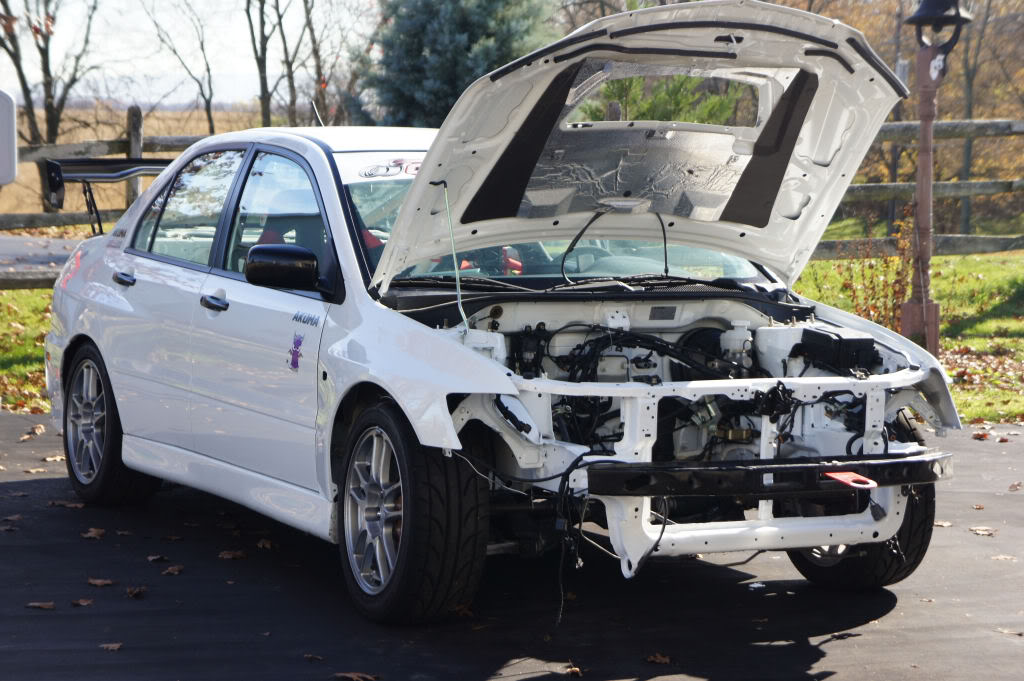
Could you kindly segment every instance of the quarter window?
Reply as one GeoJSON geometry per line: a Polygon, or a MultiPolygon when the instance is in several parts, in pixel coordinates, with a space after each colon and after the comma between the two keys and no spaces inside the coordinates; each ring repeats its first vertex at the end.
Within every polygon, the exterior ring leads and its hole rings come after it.
{"type": "Polygon", "coordinates": [[[317,257],[320,275],[325,277],[330,263],[327,232],[312,183],[305,171],[300,165],[282,156],[265,152],[259,152],[248,175],[233,222],[224,269],[235,272],[243,272],[248,250],[257,244],[293,244],[307,248],[317,257]]]}
{"type": "Polygon", "coordinates": [[[244,155],[243,151],[229,150],[208,153],[195,158],[179,172],[168,191],[161,195],[150,208],[140,225],[133,246],[138,249],[203,265],[208,264],[218,222],[233,180],[244,155]]]}

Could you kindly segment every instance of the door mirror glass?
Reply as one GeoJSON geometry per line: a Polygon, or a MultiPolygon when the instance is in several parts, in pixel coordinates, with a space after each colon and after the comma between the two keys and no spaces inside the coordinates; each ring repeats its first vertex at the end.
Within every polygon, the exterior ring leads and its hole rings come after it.
{"type": "Polygon", "coordinates": [[[316,255],[308,248],[291,244],[259,244],[249,247],[244,266],[244,274],[247,281],[255,285],[276,288],[313,291],[318,289],[318,263],[316,255]]]}

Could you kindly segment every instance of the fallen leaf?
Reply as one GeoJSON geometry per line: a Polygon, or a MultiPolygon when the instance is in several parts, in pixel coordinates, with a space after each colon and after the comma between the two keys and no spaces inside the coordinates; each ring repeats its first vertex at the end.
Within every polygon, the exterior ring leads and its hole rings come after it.
{"type": "Polygon", "coordinates": [[[101,578],[91,578],[91,577],[87,580],[90,585],[97,587],[104,587],[113,585],[114,581],[109,579],[101,578]]]}
{"type": "Polygon", "coordinates": [[[82,598],[75,600],[71,601],[71,605],[74,607],[85,607],[93,605],[93,599],[82,598]]]}
{"type": "Polygon", "coordinates": [[[921,598],[920,600],[921,602],[930,603],[934,603],[936,599],[932,598],[921,598]]]}
{"type": "Polygon", "coordinates": [[[120,650],[123,646],[123,642],[113,642],[111,643],[104,643],[99,645],[99,647],[107,651],[116,651],[120,650]]]}
{"type": "Polygon", "coordinates": [[[940,527],[944,528],[951,527],[953,524],[949,521],[937,520],[933,522],[933,527],[940,527]]]}
{"type": "Polygon", "coordinates": [[[1024,485],[1024,481],[1015,481],[1009,485],[1008,491],[1013,492],[1021,490],[1024,485]]]}
{"type": "Polygon", "coordinates": [[[44,473],[48,472],[46,468],[31,468],[23,470],[27,474],[35,474],[44,473]]]}
{"type": "Polygon", "coordinates": [[[106,530],[102,528],[94,528],[90,527],[88,532],[83,533],[82,532],[80,536],[87,539],[100,539],[106,534],[106,530]]]}
{"type": "Polygon", "coordinates": [[[152,562],[165,562],[169,559],[166,556],[157,554],[147,556],[147,561],[152,562]]]}
{"type": "Polygon", "coordinates": [[[129,598],[138,600],[143,598],[148,590],[147,586],[130,586],[125,588],[125,593],[129,598]]]}
{"type": "Polygon", "coordinates": [[[24,442],[29,440],[33,438],[33,434],[24,434],[19,438],[18,442],[24,442]]]}
{"type": "Polygon", "coordinates": [[[180,541],[183,539],[181,536],[173,535],[167,535],[162,538],[163,540],[173,542],[180,541]]]}
{"type": "Polygon", "coordinates": [[[171,565],[165,569],[160,573],[163,575],[168,575],[175,576],[180,574],[184,569],[184,565],[171,565]]]}
{"type": "Polygon", "coordinates": [[[976,432],[972,434],[972,438],[976,440],[986,440],[990,437],[988,432],[976,432]]]}
{"type": "Polygon", "coordinates": [[[984,510],[984,508],[985,508],[983,504],[975,504],[971,507],[975,510],[984,510]]]}
{"type": "Polygon", "coordinates": [[[19,492],[12,492],[8,495],[11,497],[26,497],[30,495],[28,493],[17,491],[19,492]]]}
{"type": "Polygon", "coordinates": [[[218,558],[225,560],[236,560],[245,559],[246,555],[244,551],[240,550],[225,550],[218,553],[218,558]]]}
{"type": "Polygon", "coordinates": [[[25,608],[31,608],[45,610],[55,610],[55,603],[51,601],[49,602],[30,602],[26,604],[25,608]]]}
{"type": "Polygon", "coordinates": [[[654,654],[647,657],[646,661],[650,663],[659,664],[665,665],[670,664],[671,660],[668,656],[663,655],[659,652],[655,652],[654,654]]]}
{"type": "Polygon", "coordinates": [[[1005,437],[1006,436],[1002,436],[998,438],[997,442],[1000,443],[1005,443],[1009,442],[1009,438],[1005,437]]]}
{"type": "Polygon", "coordinates": [[[1024,637],[1024,631],[1016,631],[1001,627],[994,630],[999,633],[1021,637],[1024,637]]]}
{"type": "Polygon", "coordinates": [[[17,522],[23,519],[23,516],[20,514],[14,514],[0,519],[4,522],[17,522]]]}
{"type": "Polygon", "coordinates": [[[257,541],[257,549],[263,549],[268,550],[272,549],[272,542],[268,539],[264,538],[257,541]]]}
{"type": "Polygon", "coordinates": [[[334,679],[346,679],[350,681],[376,681],[379,677],[375,675],[357,672],[336,672],[333,676],[334,679]]]}
{"type": "Polygon", "coordinates": [[[580,668],[570,663],[565,672],[566,675],[572,677],[582,677],[583,674],[580,668]]]}
{"type": "Polygon", "coordinates": [[[133,534],[133,532],[129,530],[124,530],[120,529],[115,531],[118,536],[129,536],[133,534]]]}
{"type": "Polygon", "coordinates": [[[305,660],[312,662],[313,661],[322,661],[325,659],[321,656],[309,653],[305,653],[303,656],[305,660]]]}
{"type": "Polygon", "coordinates": [[[969,530],[977,535],[982,536],[994,536],[996,530],[992,528],[983,526],[970,527],[969,530]]]}
{"type": "Polygon", "coordinates": [[[47,456],[42,459],[42,461],[47,462],[60,462],[65,460],[65,457],[62,455],[53,455],[51,456],[47,456]]]}
{"type": "Polygon", "coordinates": [[[0,531],[5,532],[16,532],[18,528],[10,525],[0,525],[0,531]]]}
{"type": "Polygon", "coordinates": [[[46,429],[43,424],[36,424],[31,427],[30,433],[37,436],[45,433],[46,429]]]}
{"type": "Polygon", "coordinates": [[[60,507],[74,509],[79,509],[84,508],[84,503],[79,502],[75,502],[63,500],[50,500],[47,505],[50,507],[60,507]]]}
{"type": "Polygon", "coordinates": [[[1004,554],[998,554],[1000,555],[991,556],[992,561],[993,560],[1008,561],[1012,561],[1016,562],[1016,557],[1010,555],[1004,554]]]}

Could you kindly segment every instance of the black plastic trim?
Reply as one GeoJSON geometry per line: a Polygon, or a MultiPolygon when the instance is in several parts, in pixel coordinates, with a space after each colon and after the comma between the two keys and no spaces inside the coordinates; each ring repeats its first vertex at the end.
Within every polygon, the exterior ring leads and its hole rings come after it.
{"type": "Polygon", "coordinates": [[[669,48],[635,48],[609,43],[598,43],[585,46],[571,52],[559,55],[553,58],[554,63],[560,63],[587,53],[597,51],[607,51],[626,54],[660,55],[685,57],[704,58],[737,59],[737,54],[730,52],[707,50],[696,50],[669,48]]]}
{"type": "Polygon", "coordinates": [[[854,38],[848,38],[846,41],[893,89],[901,98],[907,98],[909,94],[909,90],[873,52],[854,38]]]}
{"type": "Polygon", "coordinates": [[[490,75],[490,80],[493,82],[523,67],[531,64],[535,61],[566,47],[599,37],[607,35],[606,28],[574,36],[570,36],[522,57],[498,69],[490,75]]]}
{"type": "Polygon", "coordinates": [[[178,266],[195,271],[207,273],[211,272],[212,268],[208,264],[204,265],[189,261],[153,253],[150,251],[142,251],[130,246],[125,248],[124,252],[131,255],[171,265],[178,266]]]}
{"type": "Polygon", "coordinates": [[[663,23],[649,26],[642,26],[615,31],[609,35],[613,39],[624,36],[659,31],[682,29],[723,28],[772,33],[801,39],[834,49],[838,48],[838,44],[829,40],[798,31],[784,28],[744,22],[720,21],[683,21],[663,23]]]}
{"type": "Polygon", "coordinates": [[[832,479],[821,477],[824,472],[850,471],[874,480],[880,487],[931,483],[948,476],[951,453],[931,452],[903,457],[874,458],[840,457],[767,460],[756,459],[749,462],[679,463],[597,463],[588,467],[588,490],[591,495],[622,496],[664,496],[709,497],[754,495],[761,498],[835,492],[852,492],[852,488],[832,479]],[[773,482],[764,483],[764,474],[773,474],[773,482]]]}
{"type": "Polygon", "coordinates": [[[807,49],[803,52],[805,56],[813,56],[830,58],[838,62],[848,73],[853,74],[855,69],[839,54],[830,50],[814,49],[807,49]]]}

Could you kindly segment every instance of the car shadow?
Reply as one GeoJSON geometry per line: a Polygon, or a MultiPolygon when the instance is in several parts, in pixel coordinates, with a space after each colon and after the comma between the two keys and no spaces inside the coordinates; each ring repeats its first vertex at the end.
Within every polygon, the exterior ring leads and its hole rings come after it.
{"type": "Polygon", "coordinates": [[[884,616],[894,608],[897,598],[889,591],[858,595],[830,593],[797,580],[775,580],[752,583],[748,565],[719,565],[699,559],[677,560],[653,559],[634,580],[624,580],[615,561],[595,551],[584,552],[582,569],[566,565],[560,599],[558,555],[532,560],[509,556],[490,557],[476,603],[446,622],[422,627],[387,627],[367,622],[354,611],[342,586],[338,548],[221,499],[179,486],[167,486],[147,506],[136,508],[68,508],[48,502],[74,499],[66,479],[0,483],[0,518],[19,514],[15,531],[0,533],[0,638],[12,642],[4,664],[11,678],[90,679],[138,678],[140,664],[166,673],[167,678],[323,679],[339,672],[359,672],[387,679],[441,679],[563,676],[572,665],[589,679],[651,678],[674,674],[703,679],[821,679],[831,674],[821,670],[831,644],[859,635],[848,631],[884,616]],[[109,578],[116,584],[102,589],[86,584],[89,577],[109,578]],[[54,611],[24,608],[27,602],[54,601],[54,611]],[[97,648],[108,641],[125,643],[116,655],[97,648]],[[90,526],[106,530],[101,540],[83,539],[90,526]],[[128,598],[127,587],[146,586],[143,598],[128,598]],[[92,598],[89,607],[70,607],[71,600],[92,598]],[[162,574],[171,564],[184,566],[178,575],[162,574]],[[243,558],[224,559],[224,552],[242,551],[243,558]]]}

